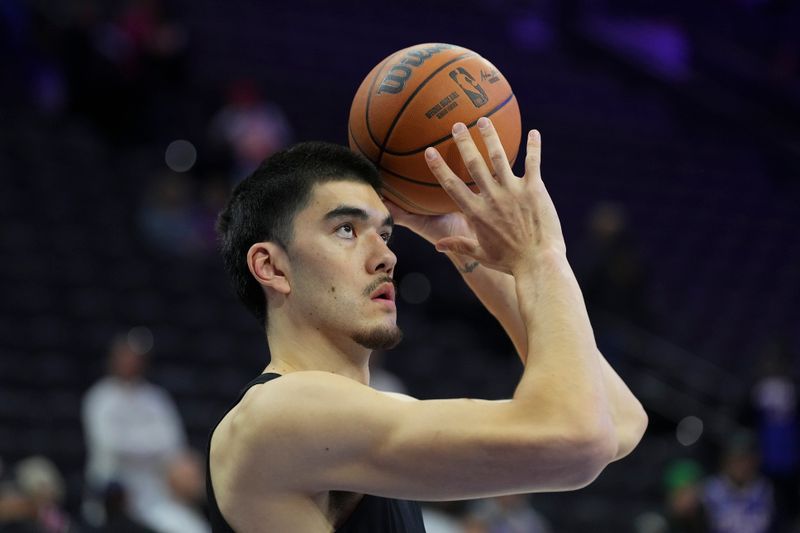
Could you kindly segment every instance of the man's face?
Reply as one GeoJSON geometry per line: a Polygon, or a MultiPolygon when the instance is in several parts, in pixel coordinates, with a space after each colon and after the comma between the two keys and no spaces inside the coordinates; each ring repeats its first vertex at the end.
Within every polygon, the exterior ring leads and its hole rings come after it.
{"type": "Polygon", "coordinates": [[[353,181],[334,181],[315,185],[311,191],[309,204],[295,216],[292,241],[288,248],[290,264],[289,282],[291,289],[289,297],[295,318],[313,323],[317,328],[337,342],[345,338],[371,349],[385,349],[394,347],[403,336],[396,323],[396,311],[392,279],[397,258],[386,245],[392,230],[391,216],[373,188],[367,184],[353,181]]]}

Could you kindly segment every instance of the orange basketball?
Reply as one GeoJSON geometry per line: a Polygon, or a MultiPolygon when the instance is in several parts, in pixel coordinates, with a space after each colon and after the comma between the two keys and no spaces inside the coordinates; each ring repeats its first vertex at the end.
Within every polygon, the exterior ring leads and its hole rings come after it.
{"type": "Polygon", "coordinates": [[[352,103],[349,119],[349,142],[352,149],[363,154],[377,166],[384,181],[384,196],[409,211],[421,214],[441,214],[458,210],[456,206],[427,167],[423,151],[430,146],[436,147],[448,164],[474,191],[478,190],[462,162],[451,134],[452,125],[456,122],[465,123],[488,165],[492,168],[475,123],[482,115],[491,118],[511,163],[517,157],[521,134],[521,120],[517,101],[507,80],[491,63],[473,51],[449,44],[430,43],[417,45],[399,51],[384,59],[369,73],[360,86],[352,103]]]}

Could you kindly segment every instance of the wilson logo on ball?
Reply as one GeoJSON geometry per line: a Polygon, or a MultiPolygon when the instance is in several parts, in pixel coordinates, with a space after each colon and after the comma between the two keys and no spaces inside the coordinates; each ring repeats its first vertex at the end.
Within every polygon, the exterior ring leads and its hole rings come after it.
{"type": "Polygon", "coordinates": [[[481,86],[477,84],[475,79],[464,67],[458,67],[457,69],[450,71],[449,75],[451,79],[455,81],[464,92],[468,96],[475,107],[480,107],[488,102],[487,94],[481,86]]]}
{"type": "Polygon", "coordinates": [[[381,83],[377,92],[378,94],[385,93],[396,94],[402,92],[405,87],[406,82],[412,73],[412,67],[419,67],[428,59],[435,54],[444,50],[453,48],[453,45],[442,44],[439,44],[426,48],[408,51],[400,61],[391,67],[381,83]]]}

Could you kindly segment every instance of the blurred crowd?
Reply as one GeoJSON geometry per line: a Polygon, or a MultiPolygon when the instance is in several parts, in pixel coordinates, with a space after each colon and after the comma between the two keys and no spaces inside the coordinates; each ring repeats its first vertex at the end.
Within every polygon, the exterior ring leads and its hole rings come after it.
{"type": "Polygon", "coordinates": [[[106,140],[127,151],[142,146],[162,146],[161,156],[148,161],[149,173],[142,191],[139,220],[143,239],[158,251],[173,254],[207,254],[215,249],[214,220],[232,186],[272,153],[287,146],[292,139],[292,127],[280,106],[266,98],[257,82],[249,78],[233,79],[224,86],[186,92],[191,45],[187,31],[168,3],[160,0],[125,0],[117,2],[30,2],[23,0],[4,0],[0,5],[0,54],[5,78],[0,90],[0,99],[17,102],[52,123],[67,115],[81,117],[106,140]]]}
{"type": "Polygon", "coordinates": [[[46,457],[33,457],[22,460],[13,469],[13,476],[3,477],[5,482],[0,493],[0,532],[110,532],[206,533],[210,531],[205,516],[205,475],[202,454],[188,447],[181,417],[169,393],[144,379],[148,355],[127,334],[112,339],[108,360],[108,372],[84,394],[82,415],[87,453],[81,511],[71,516],[62,506],[64,499],[64,481],[55,465],[46,457]]]}

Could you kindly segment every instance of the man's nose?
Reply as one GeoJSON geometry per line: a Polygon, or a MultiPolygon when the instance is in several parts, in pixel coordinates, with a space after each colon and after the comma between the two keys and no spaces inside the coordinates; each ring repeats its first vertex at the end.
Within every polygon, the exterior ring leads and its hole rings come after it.
{"type": "Polygon", "coordinates": [[[375,250],[369,259],[368,270],[372,273],[384,272],[391,275],[397,262],[397,257],[388,246],[386,242],[381,236],[376,234],[373,238],[377,241],[375,244],[375,250]]]}

